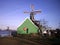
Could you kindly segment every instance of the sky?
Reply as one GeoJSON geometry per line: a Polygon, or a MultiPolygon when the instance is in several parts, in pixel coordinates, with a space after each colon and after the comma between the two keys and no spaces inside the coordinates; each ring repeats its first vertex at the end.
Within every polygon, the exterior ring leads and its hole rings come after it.
{"type": "Polygon", "coordinates": [[[34,10],[41,10],[41,13],[40,14],[36,14],[35,17],[36,20],[44,20],[48,22],[46,22],[49,27],[53,28],[57,28],[60,22],[60,0],[0,0],[0,29],[6,29],[8,25],[10,28],[11,29],[12,29],[16,30],[17,28],[26,17],[30,18],[29,17],[29,13],[27,14],[24,13],[24,11],[26,11],[31,12],[31,8],[30,5],[33,4],[34,6],[34,10]]]}

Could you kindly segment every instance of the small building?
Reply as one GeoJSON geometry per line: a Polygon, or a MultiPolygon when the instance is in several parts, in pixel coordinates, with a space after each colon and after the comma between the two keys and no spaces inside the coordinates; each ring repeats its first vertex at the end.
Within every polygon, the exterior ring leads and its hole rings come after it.
{"type": "Polygon", "coordinates": [[[22,24],[17,28],[17,33],[20,34],[29,34],[34,33],[38,33],[38,27],[28,18],[26,18],[22,24]]]}

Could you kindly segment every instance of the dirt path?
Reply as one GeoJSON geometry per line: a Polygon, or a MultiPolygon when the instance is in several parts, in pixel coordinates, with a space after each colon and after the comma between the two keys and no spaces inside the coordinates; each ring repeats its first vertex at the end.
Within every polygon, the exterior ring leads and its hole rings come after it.
{"type": "Polygon", "coordinates": [[[27,43],[29,43],[33,45],[42,45],[42,44],[34,42],[29,40],[19,38],[15,38],[22,41],[23,41],[27,43]]]}
{"type": "Polygon", "coordinates": [[[16,38],[18,37],[14,38],[11,37],[7,38],[0,38],[0,45],[42,45],[37,43],[24,39],[18,38],[16,38]]]}

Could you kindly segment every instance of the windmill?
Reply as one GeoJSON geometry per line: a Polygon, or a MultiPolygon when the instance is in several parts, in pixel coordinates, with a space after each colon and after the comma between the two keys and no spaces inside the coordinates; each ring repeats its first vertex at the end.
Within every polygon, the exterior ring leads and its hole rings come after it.
{"type": "Polygon", "coordinates": [[[6,30],[9,30],[9,26],[8,25],[6,30]]]}
{"type": "Polygon", "coordinates": [[[23,13],[30,13],[30,19],[33,21],[35,21],[34,16],[35,15],[38,13],[42,13],[41,12],[40,10],[35,10],[34,12],[34,5],[31,5],[31,12],[26,11],[23,13]]]}
{"type": "Polygon", "coordinates": [[[41,35],[42,33],[41,27],[43,26],[40,25],[40,21],[34,19],[34,17],[37,13],[41,13],[41,11],[39,10],[34,10],[34,5],[31,5],[31,12],[26,11],[23,13],[29,13],[30,14],[30,18],[35,25],[39,28],[38,31],[39,33],[39,30],[41,35]]]}

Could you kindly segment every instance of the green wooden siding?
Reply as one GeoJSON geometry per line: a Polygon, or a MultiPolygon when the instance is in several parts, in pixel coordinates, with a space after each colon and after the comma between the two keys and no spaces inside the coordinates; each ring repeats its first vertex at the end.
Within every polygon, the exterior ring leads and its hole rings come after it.
{"type": "Polygon", "coordinates": [[[31,20],[27,18],[23,23],[22,25],[17,28],[17,33],[20,34],[28,34],[33,33],[38,33],[38,27],[37,29],[36,24],[35,26],[31,20]],[[27,33],[27,29],[25,32],[23,29],[24,27],[28,28],[28,33],[27,33]]]}

